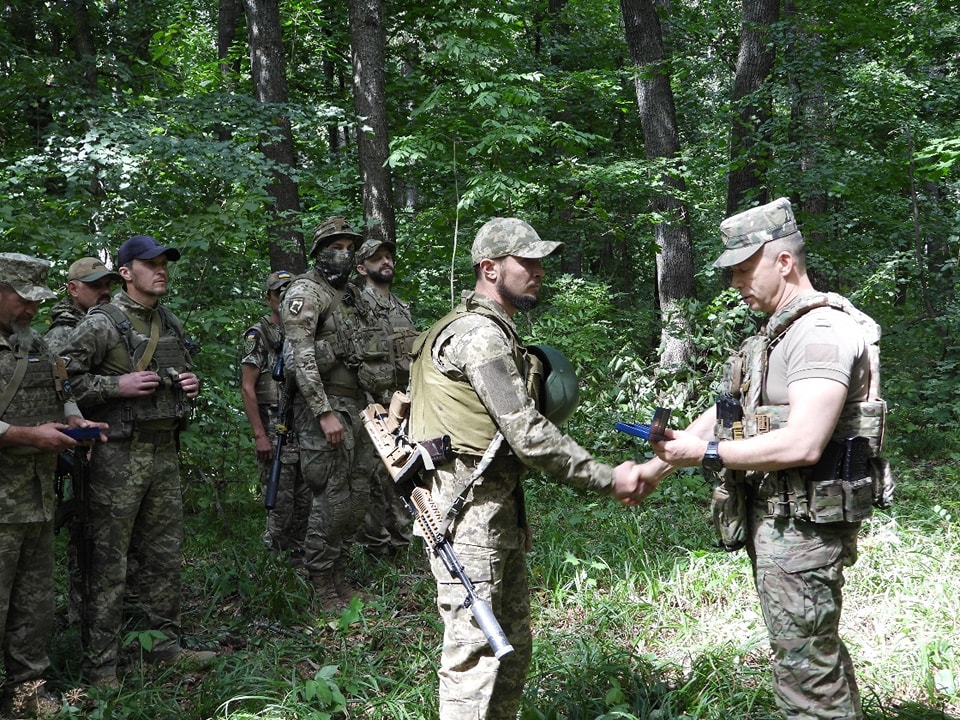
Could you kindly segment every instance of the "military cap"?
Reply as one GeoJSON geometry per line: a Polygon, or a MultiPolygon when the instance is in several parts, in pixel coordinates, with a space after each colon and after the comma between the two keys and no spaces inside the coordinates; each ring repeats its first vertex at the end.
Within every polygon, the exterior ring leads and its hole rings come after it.
{"type": "Polygon", "coordinates": [[[103,262],[97,258],[87,257],[75,261],[70,267],[68,271],[68,281],[94,282],[102,278],[110,276],[113,280],[120,282],[122,278],[118,273],[107,268],[103,262]]]}
{"type": "Polygon", "coordinates": [[[355,261],[359,264],[364,262],[375,254],[380,248],[386,246],[392,255],[396,256],[396,246],[393,242],[385,240],[377,240],[371,239],[364,242],[356,253],[355,261]]]}
{"type": "Polygon", "coordinates": [[[0,253],[0,283],[5,283],[11,286],[20,297],[28,301],[41,301],[55,298],[56,294],[47,287],[47,276],[52,263],[48,261],[19,253],[0,253]]]}
{"type": "Polygon", "coordinates": [[[478,232],[472,247],[472,258],[474,266],[484,259],[495,259],[510,255],[522,258],[542,258],[550,255],[563,247],[563,243],[555,241],[544,241],[529,224],[516,218],[494,218],[483,225],[478,232]]]}
{"type": "Polygon", "coordinates": [[[362,235],[354,231],[347,221],[342,216],[333,216],[316,226],[313,235],[313,243],[308,256],[313,258],[324,246],[338,238],[345,237],[353,240],[355,247],[359,245],[362,240],[362,235]]]}
{"type": "Polygon", "coordinates": [[[277,291],[289,284],[294,278],[293,274],[285,270],[278,270],[270,274],[266,281],[266,288],[268,292],[273,291],[277,291]]]}
{"type": "Polygon", "coordinates": [[[178,261],[182,255],[178,249],[164,246],[153,237],[145,235],[132,236],[120,246],[118,253],[118,266],[128,266],[130,262],[136,259],[148,260],[163,254],[171,261],[178,261]]]}
{"type": "Polygon", "coordinates": [[[743,262],[748,259],[767,242],[800,234],[789,199],[780,198],[772,202],[747,210],[724,220],[720,226],[725,250],[714,263],[714,267],[729,267],[743,262]]]}

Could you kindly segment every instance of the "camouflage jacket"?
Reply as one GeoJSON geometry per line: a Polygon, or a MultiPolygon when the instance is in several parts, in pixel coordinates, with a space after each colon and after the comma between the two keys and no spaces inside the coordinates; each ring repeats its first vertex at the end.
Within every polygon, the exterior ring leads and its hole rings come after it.
{"type": "Polygon", "coordinates": [[[74,329],[81,321],[86,314],[74,304],[73,298],[69,296],[59,300],[51,310],[51,319],[50,326],[44,334],[44,339],[48,346],[53,352],[58,353],[65,347],[74,329]]]}

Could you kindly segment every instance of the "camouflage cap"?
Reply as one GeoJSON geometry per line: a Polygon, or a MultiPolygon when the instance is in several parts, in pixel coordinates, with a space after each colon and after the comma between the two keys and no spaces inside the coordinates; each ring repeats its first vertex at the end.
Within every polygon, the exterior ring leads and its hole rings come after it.
{"type": "Polygon", "coordinates": [[[767,242],[791,236],[799,232],[789,199],[780,198],[765,205],[755,207],[725,219],[720,225],[725,250],[714,263],[714,267],[728,267],[736,265],[748,259],[767,242]]]}
{"type": "Polygon", "coordinates": [[[294,275],[291,272],[284,270],[273,271],[267,278],[266,283],[266,289],[268,292],[273,291],[278,291],[290,283],[294,279],[294,275]]]}
{"type": "Polygon", "coordinates": [[[396,252],[396,246],[393,242],[384,240],[376,240],[372,239],[364,242],[356,253],[355,261],[359,264],[364,262],[375,254],[381,247],[386,246],[395,258],[396,252]]]}
{"type": "Polygon", "coordinates": [[[327,244],[340,237],[345,237],[353,240],[355,248],[362,239],[362,235],[354,231],[345,218],[338,216],[333,216],[316,226],[313,235],[313,242],[308,256],[311,258],[315,257],[318,251],[327,244]]]}
{"type": "Polygon", "coordinates": [[[516,218],[494,218],[483,225],[478,232],[472,247],[472,259],[474,266],[484,259],[495,259],[510,255],[523,258],[542,258],[550,255],[563,247],[563,243],[554,241],[544,241],[529,224],[516,218]]]}
{"type": "Polygon", "coordinates": [[[20,297],[28,301],[39,301],[53,299],[57,296],[47,285],[47,276],[52,263],[48,261],[19,253],[0,253],[0,283],[5,283],[11,286],[20,297]]]}
{"type": "Polygon", "coordinates": [[[105,264],[97,258],[89,257],[85,257],[76,261],[70,266],[67,277],[68,281],[94,282],[100,279],[108,276],[115,281],[119,282],[123,280],[120,274],[107,268],[105,264]]]}

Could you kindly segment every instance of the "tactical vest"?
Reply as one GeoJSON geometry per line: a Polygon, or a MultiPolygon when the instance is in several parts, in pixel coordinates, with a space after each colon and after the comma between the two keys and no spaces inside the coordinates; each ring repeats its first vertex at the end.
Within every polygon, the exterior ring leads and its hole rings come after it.
{"type": "Polygon", "coordinates": [[[410,420],[410,434],[412,439],[422,441],[449,434],[454,451],[459,454],[482,456],[489,446],[498,428],[473,388],[467,381],[448,378],[439,371],[432,360],[432,348],[441,332],[454,321],[469,314],[481,315],[497,324],[509,338],[513,347],[512,358],[518,370],[524,376],[528,392],[539,405],[539,391],[543,376],[543,365],[539,358],[525,349],[514,328],[491,310],[469,298],[435,324],[432,328],[417,338],[413,348],[412,383],[416,393],[411,399],[410,420]]]}
{"type": "Polygon", "coordinates": [[[102,313],[110,319],[119,332],[128,356],[129,372],[146,369],[155,371],[160,375],[161,383],[153,394],[143,397],[123,398],[89,409],[90,419],[110,423],[109,438],[124,439],[131,437],[135,428],[164,429],[184,429],[191,409],[191,402],[180,389],[178,375],[192,367],[180,324],[169,310],[161,306],[157,308],[154,320],[160,324],[156,345],[149,355],[151,328],[134,328],[126,312],[110,303],[92,307],[89,314],[102,313]]]}
{"type": "Polygon", "coordinates": [[[375,298],[368,302],[362,293],[361,297],[366,303],[365,323],[359,333],[358,343],[361,349],[362,361],[358,373],[361,386],[377,400],[387,401],[392,391],[405,389],[409,383],[411,360],[414,341],[418,334],[404,305],[391,296],[388,307],[381,306],[375,298]]]}
{"type": "Polygon", "coordinates": [[[317,269],[313,268],[297,278],[309,280],[332,294],[328,308],[318,323],[314,339],[316,364],[327,394],[350,396],[359,393],[357,374],[361,361],[361,353],[357,345],[356,336],[359,324],[357,317],[359,300],[355,287],[349,283],[340,290],[334,289],[317,269]]]}
{"type": "Polygon", "coordinates": [[[64,412],[66,371],[62,360],[51,355],[39,337],[30,330],[31,342],[29,347],[16,346],[13,351],[0,353],[0,388],[6,390],[15,379],[18,364],[25,362],[25,367],[18,388],[0,417],[7,424],[21,426],[37,426],[49,422],[62,421],[64,412]]]}
{"type": "Polygon", "coordinates": [[[247,332],[255,331],[259,333],[266,350],[265,365],[260,370],[255,389],[257,404],[275,407],[279,404],[279,396],[278,383],[272,378],[272,370],[283,342],[282,330],[270,321],[268,317],[263,317],[258,324],[250,328],[247,332]]]}
{"type": "Polygon", "coordinates": [[[744,341],[738,354],[729,359],[724,370],[722,394],[739,400],[742,410],[742,420],[728,424],[718,418],[714,433],[718,439],[733,440],[752,437],[787,426],[789,405],[761,405],[770,353],[796,319],[817,308],[828,307],[849,314],[863,330],[868,349],[869,367],[868,394],[866,400],[849,402],[843,408],[822,462],[814,466],[763,473],[736,471],[731,473],[735,485],[745,482],[754,488],[760,499],[767,498],[768,514],[775,517],[790,517],[813,522],[857,522],[870,516],[873,505],[888,508],[892,499],[893,483],[888,464],[880,457],[887,405],[880,396],[879,325],[840,295],[833,293],[819,293],[802,297],[771,317],[763,332],[744,341]],[[842,468],[846,453],[861,452],[865,455],[864,477],[825,477],[826,462],[836,454],[836,466],[842,468]],[[865,438],[863,447],[851,448],[848,442],[852,438],[865,438]]]}

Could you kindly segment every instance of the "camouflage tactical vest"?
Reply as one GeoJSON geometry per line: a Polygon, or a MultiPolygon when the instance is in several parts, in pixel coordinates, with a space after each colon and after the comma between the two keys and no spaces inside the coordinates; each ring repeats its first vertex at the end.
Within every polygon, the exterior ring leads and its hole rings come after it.
{"type": "Polygon", "coordinates": [[[280,327],[273,324],[268,317],[263,317],[257,324],[249,329],[245,335],[255,332],[259,334],[266,350],[265,365],[260,370],[255,389],[257,404],[274,407],[279,404],[279,396],[278,383],[272,378],[272,370],[283,342],[282,331],[280,327]]]}
{"type": "Polygon", "coordinates": [[[420,335],[414,343],[413,354],[412,379],[416,394],[411,396],[410,425],[411,438],[419,441],[449,435],[455,452],[468,455],[481,456],[487,449],[498,429],[469,382],[450,379],[439,372],[431,358],[433,345],[440,334],[451,322],[470,314],[480,315],[497,324],[511,341],[513,348],[513,360],[525,379],[528,392],[539,405],[539,391],[543,376],[543,365],[538,357],[524,348],[516,330],[487,308],[473,300],[468,299],[435,324],[430,330],[420,335]]]}
{"type": "Polygon", "coordinates": [[[368,297],[374,291],[367,289],[360,295],[365,303],[365,321],[359,333],[358,343],[361,349],[362,361],[358,373],[361,386],[379,402],[388,402],[393,391],[406,389],[410,376],[411,359],[414,341],[418,335],[406,306],[392,296],[387,304],[380,303],[376,297],[368,297]]]}
{"type": "Polygon", "coordinates": [[[62,361],[51,354],[38,335],[30,331],[30,347],[15,346],[12,352],[0,352],[0,388],[6,390],[14,380],[18,364],[25,362],[26,366],[18,388],[0,417],[6,423],[19,426],[37,426],[45,423],[63,420],[65,395],[64,384],[66,372],[62,361]]]}
{"type": "Polygon", "coordinates": [[[743,420],[728,426],[718,421],[714,432],[718,439],[733,440],[751,437],[785,427],[789,417],[789,405],[761,405],[770,352],[783,337],[794,321],[816,308],[829,307],[849,314],[863,330],[868,349],[869,369],[868,394],[866,400],[847,403],[842,410],[830,443],[842,445],[851,437],[866,438],[869,475],[856,481],[834,479],[825,484],[813,475],[813,468],[797,468],[774,473],[732,472],[734,483],[746,482],[760,489],[760,496],[769,495],[768,506],[771,515],[792,517],[815,522],[858,521],[870,516],[872,506],[889,507],[892,500],[893,482],[888,463],[880,457],[886,413],[886,402],[880,397],[879,325],[842,296],[834,293],[819,293],[802,297],[771,317],[762,333],[745,339],[738,354],[732,357],[725,366],[722,388],[722,394],[739,399],[743,413],[743,420]]]}
{"type": "Polygon", "coordinates": [[[159,336],[153,352],[149,354],[151,327],[134,328],[130,318],[119,308],[110,303],[93,307],[88,313],[101,313],[110,318],[120,334],[128,356],[130,372],[140,369],[152,370],[160,374],[161,384],[153,394],[143,397],[123,398],[89,410],[90,419],[109,423],[110,427],[108,434],[110,438],[123,439],[131,437],[135,428],[173,429],[185,427],[191,408],[191,401],[180,389],[178,376],[192,367],[181,326],[169,310],[159,305],[153,320],[159,323],[159,336]]]}

